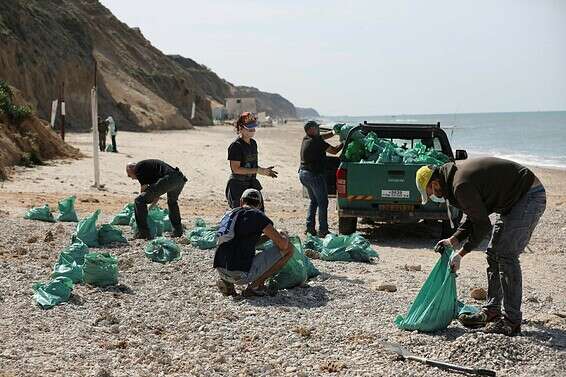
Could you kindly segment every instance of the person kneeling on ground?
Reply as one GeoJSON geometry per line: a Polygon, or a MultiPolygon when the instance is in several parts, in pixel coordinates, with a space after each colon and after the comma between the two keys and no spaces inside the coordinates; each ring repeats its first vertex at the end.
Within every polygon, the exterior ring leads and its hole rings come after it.
{"type": "Polygon", "coordinates": [[[545,188],[536,176],[526,167],[511,161],[490,157],[447,163],[439,167],[423,166],[416,172],[416,183],[422,197],[423,206],[430,199],[436,202],[445,202],[449,205],[461,209],[467,217],[450,238],[439,241],[437,247],[444,245],[460,250],[453,253],[450,260],[450,265],[453,271],[457,271],[464,256],[479,246],[485,235],[492,229],[491,239],[487,248],[487,273],[488,283],[487,302],[479,313],[461,316],[460,321],[468,327],[485,327],[485,332],[502,334],[512,336],[519,333],[522,319],[521,305],[522,301],[522,275],[519,257],[528,244],[532,234],[546,208],[546,197],[545,188]],[[489,217],[490,213],[497,213],[493,229],[489,217]],[[502,303],[504,309],[503,314],[501,310],[502,303]]]}
{"type": "Polygon", "coordinates": [[[137,179],[141,185],[140,194],[135,200],[135,215],[138,231],[133,238],[151,239],[147,220],[148,212],[147,204],[157,204],[160,196],[166,193],[169,212],[169,217],[173,228],[172,237],[181,237],[183,234],[183,230],[178,202],[178,198],[188,180],[178,168],[174,168],[161,160],[151,159],[136,162],[127,163],[126,169],[127,175],[132,179],[137,179]]]}
{"type": "Polygon", "coordinates": [[[242,293],[245,297],[254,296],[262,296],[266,294],[265,280],[272,276],[282,268],[293,254],[293,248],[287,236],[279,232],[273,227],[273,223],[260,209],[262,202],[261,193],[255,189],[247,189],[242,194],[239,207],[228,212],[221,222],[221,227],[229,215],[234,222],[233,227],[233,237],[224,243],[220,241],[215,253],[213,267],[218,271],[220,278],[217,282],[218,289],[226,296],[233,296],[237,295],[234,285],[249,285],[242,293]],[[274,246],[256,254],[254,249],[263,234],[274,242],[274,246]]]}

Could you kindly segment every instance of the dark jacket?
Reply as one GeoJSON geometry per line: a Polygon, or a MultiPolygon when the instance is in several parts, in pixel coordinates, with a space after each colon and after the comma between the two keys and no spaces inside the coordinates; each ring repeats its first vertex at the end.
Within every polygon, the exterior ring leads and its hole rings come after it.
{"type": "Polygon", "coordinates": [[[461,242],[467,239],[463,246],[464,251],[468,252],[476,248],[491,229],[491,224],[489,216],[492,212],[504,215],[528,192],[534,181],[535,175],[527,168],[514,162],[498,158],[486,157],[460,161],[456,164],[452,162],[445,164],[438,169],[440,176],[440,181],[445,198],[449,201],[450,205],[460,209],[466,214],[466,219],[459,227],[453,236],[461,242]]]}

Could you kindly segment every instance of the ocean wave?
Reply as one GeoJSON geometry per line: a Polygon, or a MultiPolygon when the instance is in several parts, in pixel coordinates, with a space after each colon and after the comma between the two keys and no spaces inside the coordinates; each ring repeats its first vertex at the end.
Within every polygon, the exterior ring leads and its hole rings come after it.
{"type": "Polygon", "coordinates": [[[503,153],[494,151],[468,150],[469,158],[491,156],[514,161],[521,164],[533,166],[552,168],[557,168],[562,170],[566,170],[566,157],[553,157],[529,154],[507,153],[503,153]]]}

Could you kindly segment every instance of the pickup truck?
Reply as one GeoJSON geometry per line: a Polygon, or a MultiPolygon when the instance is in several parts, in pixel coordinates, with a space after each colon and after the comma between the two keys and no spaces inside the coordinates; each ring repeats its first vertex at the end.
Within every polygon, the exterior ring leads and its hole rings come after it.
{"type": "Polygon", "coordinates": [[[327,156],[327,172],[328,192],[336,194],[340,234],[350,234],[356,231],[358,218],[391,223],[429,221],[442,222],[442,236],[449,236],[453,229],[449,220],[449,211],[452,218],[454,226],[458,225],[462,215],[458,209],[451,207],[448,212],[445,204],[440,204],[429,201],[426,205],[421,205],[421,197],[415,183],[415,173],[424,163],[401,163],[351,162],[346,159],[344,154],[356,131],[360,131],[365,135],[372,131],[380,138],[389,140],[408,149],[419,143],[444,153],[451,161],[467,159],[466,150],[457,150],[453,153],[446,133],[440,128],[440,124],[403,124],[371,123],[366,122],[350,129],[340,157],[327,156]]]}

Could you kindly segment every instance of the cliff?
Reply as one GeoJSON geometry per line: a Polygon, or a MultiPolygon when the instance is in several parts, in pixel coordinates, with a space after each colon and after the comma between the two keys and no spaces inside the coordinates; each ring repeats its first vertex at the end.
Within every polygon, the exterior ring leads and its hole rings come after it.
{"type": "MultiPolygon", "coordinates": [[[[99,113],[104,116],[112,114],[123,130],[186,129],[196,125],[210,125],[212,116],[210,101],[222,102],[228,94],[239,95],[239,89],[196,62],[186,58],[187,64],[180,64],[177,59],[170,58],[152,45],[137,28],[131,28],[121,22],[107,9],[96,0],[0,0],[0,78],[21,89],[41,117],[48,118],[51,110],[51,101],[59,96],[61,83],[65,82],[65,94],[68,128],[78,130],[90,129],[90,90],[93,84],[94,60],[98,62],[99,113]],[[191,120],[191,110],[193,101],[196,105],[196,116],[191,120]]],[[[280,96],[253,90],[262,108],[269,109],[275,114],[294,114],[294,106],[280,96]]],[[[248,93],[248,88],[242,88],[243,93],[248,93]]]]}
{"type": "Polygon", "coordinates": [[[301,119],[313,119],[320,118],[320,115],[315,109],[311,108],[306,108],[296,107],[296,109],[297,117],[301,119]]]}

